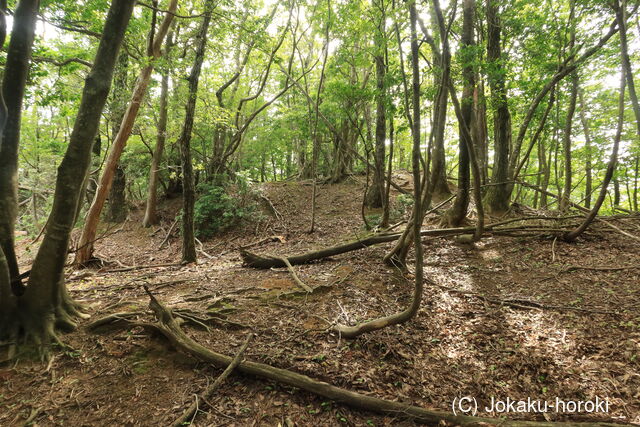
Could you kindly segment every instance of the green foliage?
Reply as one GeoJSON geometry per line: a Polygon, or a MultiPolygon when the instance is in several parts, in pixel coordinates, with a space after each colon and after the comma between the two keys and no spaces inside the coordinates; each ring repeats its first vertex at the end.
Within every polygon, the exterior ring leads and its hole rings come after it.
{"type": "Polygon", "coordinates": [[[253,201],[252,193],[247,181],[243,179],[239,179],[237,184],[233,186],[217,185],[205,183],[199,185],[199,196],[195,203],[194,212],[194,222],[196,234],[199,238],[207,238],[227,229],[252,215],[255,211],[255,204],[253,201]]]}

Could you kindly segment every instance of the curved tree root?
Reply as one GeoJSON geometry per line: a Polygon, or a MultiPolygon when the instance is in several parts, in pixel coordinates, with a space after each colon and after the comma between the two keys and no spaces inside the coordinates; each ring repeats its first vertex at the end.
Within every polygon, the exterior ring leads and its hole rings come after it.
{"type": "MultiPolygon", "coordinates": [[[[265,364],[247,361],[243,361],[237,366],[238,370],[244,373],[275,381],[282,384],[302,389],[309,392],[355,408],[376,413],[407,417],[421,423],[432,425],[484,426],[491,425],[526,427],[548,427],[553,425],[576,426],[612,426],[618,426],[612,423],[561,423],[526,421],[517,421],[479,417],[462,416],[444,412],[430,410],[398,402],[377,398],[337,387],[288,370],[273,367],[265,364]]],[[[150,294],[150,306],[160,323],[150,324],[131,323],[160,333],[167,338],[174,347],[203,361],[208,362],[220,367],[227,367],[233,362],[232,357],[211,351],[193,340],[184,333],[167,308],[162,305],[154,296],[150,294]]]]}

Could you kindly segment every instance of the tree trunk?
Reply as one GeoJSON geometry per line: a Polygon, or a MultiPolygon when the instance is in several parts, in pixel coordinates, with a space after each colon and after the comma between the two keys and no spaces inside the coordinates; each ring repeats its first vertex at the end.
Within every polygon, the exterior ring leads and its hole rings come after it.
{"type": "Polygon", "coordinates": [[[126,176],[124,168],[120,165],[118,165],[115,170],[113,180],[109,194],[108,205],[105,214],[105,221],[113,223],[121,223],[125,221],[128,213],[128,206],[127,206],[125,193],[126,187],[126,176]]]}
{"type": "Polygon", "coordinates": [[[374,47],[377,51],[374,57],[375,68],[376,72],[376,92],[375,96],[376,108],[376,117],[375,136],[374,169],[373,182],[366,197],[367,205],[373,208],[380,208],[384,206],[385,192],[385,152],[386,124],[386,94],[385,81],[386,67],[384,58],[385,44],[385,23],[386,19],[383,2],[380,0],[377,3],[373,0],[373,6],[379,13],[379,19],[377,28],[374,34],[374,47]]]}
{"type": "MultiPolygon", "coordinates": [[[[419,236],[414,239],[415,263],[414,291],[410,305],[403,311],[353,326],[337,325],[334,329],[346,338],[354,338],[364,333],[381,329],[388,326],[404,323],[416,316],[422,302],[423,286],[423,250],[420,235],[423,215],[421,199],[422,192],[421,177],[420,120],[420,86],[419,49],[416,30],[417,22],[417,15],[415,2],[411,2],[409,6],[411,31],[412,87],[412,125],[411,129],[412,141],[412,164],[414,208],[412,228],[414,236],[419,236]]],[[[439,14],[438,0],[434,0],[434,7],[439,14]]]]}
{"type": "Polygon", "coordinates": [[[578,94],[580,105],[580,117],[584,135],[585,137],[585,152],[586,156],[585,163],[585,173],[586,177],[585,186],[586,184],[585,193],[585,207],[589,208],[591,207],[592,191],[592,155],[591,151],[592,144],[591,135],[585,113],[586,106],[584,101],[582,89],[578,88],[578,94]]]}
{"type": "MultiPolygon", "coordinates": [[[[159,177],[160,164],[163,156],[167,135],[168,98],[169,80],[169,75],[170,71],[163,68],[162,75],[159,111],[159,116],[157,128],[157,134],[156,145],[153,153],[149,176],[148,193],[144,219],[143,220],[143,227],[149,227],[158,223],[157,208],[157,188],[159,177]]],[[[165,57],[169,58],[170,50],[173,45],[173,31],[168,34],[165,50],[165,57]]]]}
{"type": "Polygon", "coordinates": [[[594,206],[581,225],[571,232],[567,233],[563,236],[564,240],[570,242],[575,241],[587,228],[596,217],[606,197],[608,186],[614,174],[616,168],[620,139],[621,141],[624,120],[625,94],[625,72],[623,67],[621,79],[618,111],[618,122],[611,155],[603,181],[601,185],[600,193],[598,198],[595,202],[594,206]]]}
{"type": "MultiPolygon", "coordinates": [[[[434,53],[434,61],[440,67],[434,74],[434,85],[437,89],[434,105],[433,114],[433,140],[432,153],[431,157],[432,161],[429,188],[429,192],[436,199],[444,198],[451,193],[447,179],[445,152],[444,144],[448,95],[446,84],[450,77],[450,55],[441,54],[439,60],[434,53]]],[[[440,33],[440,38],[447,36],[440,33]]]]}
{"type": "Polygon", "coordinates": [[[627,16],[626,9],[626,0],[614,0],[613,4],[616,12],[616,19],[619,27],[620,37],[621,60],[627,80],[627,86],[629,90],[629,95],[631,100],[636,121],[638,135],[640,136],[640,106],[635,88],[634,77],[628,52],[627,30],[626,25],[627,16]]]}
{"type": "Polygon", "coordinates": [[[565,211],[569,208],[569,204],[572,187],[572,172],[571,137],[573,117],[575,112],[578,87],[578,78],[577,73],[573,73],[571,79],[571,85],[569,101],[563,136],[564,173],[564,184],[559,207],[561,211],[565,211]]]}
{"type": "Polygon", "coordinates": [[[182,235],[182,261],[186,263],[196,262],[197,258],[195,245],[194,216],[195,193],[190,146],[196,106],[198,85],[206,48],[208,31],[213,7],[213,0],[206,0],[205,5],[205,12],[196,39],[196,50],[194,63],[188,78],[189,88],[189,94],[185,109],[185,120],[179,140],[179,144],[181,155],[183,190],[182,235]]]}
{"type": "Polygon", "coordinates": [[[155,36],[147,53],[149,62],[140,72],[130,101],[104,167],[98,188],[92,204],[88,212],[79,242],[74,263],[81,266],[91,259],[99,221],[101,213],[110,190],[119,160],[132,131],[137,115],[144,97],[156,61],[161,55],[161,48],[162,42],[167,33],[173,19],[177,4],[177,0],[171,0],[164,18],[155,36]]]}
{"type": "MultiPolygon", "coordinates": [[[[22,288],[15,249],[15,223],[18,211],[18,154],[20,138],[20,127],[24,94],[30,66],[36,19],[39,7],[39,0],[21,0],[16,7],[13,17],[13,27],[8,47],[2,84],[3,106],[1,124],[3,128],[0,137],[0,248],[3,250],[13,286],[18,290],[22,288]]],[[[3,30],[6,37],[6,23],[3,30]]]]}
{"type": "Polygon", "coordinates": [[[467,132],[471,135],[479,133],[474,130],[475,124],[473,111],[475,86],[475,82],[473,66],[474,60],[473,49],[475,45],[474,34],[475,0],[465,0],[463,8],[463,26],[461,39],[462,61],[462,69],[463,89],[461,103],[461,113],[463,120],[459,122],[459,152],[458,175],[458,188],[454,204],[445,215],[445,223],[450,226],[460,226],[466,217],[470,195],[470,171],[469,154],[462,126],[467,126],[467,132]]]}
{"type": "Polygon", "coordinates": [[[509,208],[510,198],[509,173],[509,164],[511,145],[511,118],[508,106],[507,94],[505,86],[504,68],[501,64],[503,57],[501,43],[501,24],[496,0],[487,0],[486,10],[487,28],[487,59],[492,65],[493,71],[489,73],[489,83],[491,90],[492,103],[494,107],[494,160],[492,176],[492,185],[488,188],[485,198],[486,207],[490,212],[498,214],[506,212],[509,208]]]}
{"type": "Polygon", "coordinates": [[[25,293],[18,302],[20,306],[20,327],[28,338],[32,338],[36,344],[41,344],[45,353],[51,340],[57,341],[54,327],[71,328],[75,326],[72,317],[79,314],[78,305],[71,300],[67,293],[63,275],[71,232],[76,219],[75,213],[82,197],[83,183],[90,166],[92,149],[102,113],[109,91],[118,54],[135,2],[132,0],[112,1],[92,68],[86,79],[78,113],[65,155],[58,169],[53,205],[42,243],[35,258],[25,293]]]}

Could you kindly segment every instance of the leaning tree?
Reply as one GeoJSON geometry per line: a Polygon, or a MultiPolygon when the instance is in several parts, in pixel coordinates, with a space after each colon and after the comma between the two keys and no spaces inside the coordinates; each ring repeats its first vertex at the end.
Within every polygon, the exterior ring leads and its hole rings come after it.
{"type": "MultiPolygon", "coordinates": [[[[78,304],[71,299],[67,292],[63,273],[67,258],[70,235],[77,218],[78,205],[81,200],[85,179],[91,163],[92,148],[109,91],[119,50],[135,4],[135,0],[114,0],[109,9],[93,65],[85,80],[81,101],[65,155],[58,169],[53,205],[47,224],[44,237],[33,264],[27,287],[20,292],[11,289],[8,262],[0,250],[0,339],[10,339],[10,356],[15,348],[15,343],[20,336],[40,346],[43,354],[47,354],[50,342],[59,342],[56,333],[56,328],[69,329],[75,327],[74,318],[82,315],[78,304]]],[[[0,196],[7,197],[7,193],[0,196]]]]}

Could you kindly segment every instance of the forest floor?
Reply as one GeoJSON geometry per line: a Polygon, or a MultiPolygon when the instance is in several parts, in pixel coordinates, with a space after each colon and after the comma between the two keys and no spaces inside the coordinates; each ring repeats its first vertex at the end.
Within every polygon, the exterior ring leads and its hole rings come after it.
{"type": "MultiPolygon", "coordinates": [[[[250,331],[257,333],[244,358],[303,373],[316,379],[366,394],[450,413],[454,397],[477,397],[482,416],[501,416],[482,412],[491,399],[580,400],[608,399],[610,412],[595,414],[508,414],[520,419],[593,421],[598,420],[640,424],[640,243],[615,232],[597,228],[572,245],[547,237],[489,237],[471,247],[442,238],[425,240],[425,290],[421,310],[414,320],[348,341],[327,330],[324,320],[340,322],[369,319],[399,311],[409,303],[413,285],[410,274],[405,276],[384,265],[381,259],[393,243],[362,249],[316,263],[294,267],[302,281],[312,287],[324,286],[321,292],[303,295],[287,269],[261,270],[243,267],[237,248],[275,235],[280,239],[251,247],[255,253],[291,255],[332,245],[366,235],[360,215],[362,182],[352,181],[319,187],[317,231],[309,235],[311,186],[301,182],[269,183],[260,187],[282,216],[279,220],[268,213],[204,242],[198,265],[179,266],[180,244],[177,230],[162,249],[158,249],[179,208],[179,200],[165,201],[162,228],[142,229],[140,212],[133,211],[125,225],[113,225],[111,234],[97,243],[96,255],[111,262],[102,269],[69,271],[70,294],[88,305],[91,318],[63,339],[72,349],[56,352],[48,365],[26,359],[0,369],[0,426],[23,425],[27,419],[38,425],[168,426],[221,371],[173,350],[165,340],[146,334],[142,329],[88,332],[85,324],[109,313],[149,310],[143,283],[167,306],[220,315],[222,320],[208,331],[185,325],[185,330],[199,343],[217,352],[233,356],[250,331]]],[[[234,372],[209,401],[212,407],[196,418],[195,425],[238,426],[413,425],[405,419],[362,412],[276,383],[234,372]]],[[[26,241],[21,244],[21,261],[27,267],[34,252],[25,250],[26,241]]],[[[424,227],[438,227],[437,216],[429,216],[424,227]]]]}

